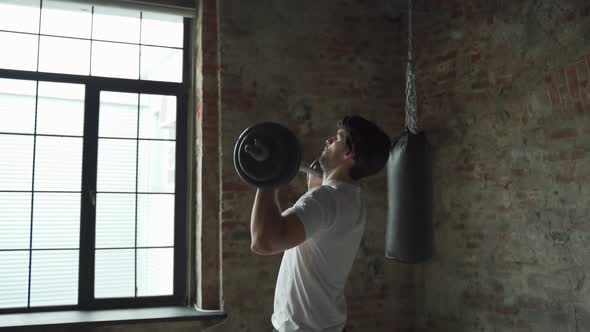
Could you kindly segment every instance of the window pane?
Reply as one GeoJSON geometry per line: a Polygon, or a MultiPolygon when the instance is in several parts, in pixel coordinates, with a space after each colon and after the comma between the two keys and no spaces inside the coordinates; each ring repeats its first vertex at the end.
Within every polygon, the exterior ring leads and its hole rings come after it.
{"type": "Polygon", "coordinates": [[[96,204],[96,247],[100,248],[135,247],[135,206],[136,194],[108,194],[98,193],[96,204]]]}
{"type": "Polygon", "coordinates": [[[137,249],[137,296],[152,296],[173,295],[173,279],[174,265],[173,248],[155,248],[153,249],[137,249]]]}
{"type": "Polygon", "coordinates": [[[97,191],[102,192],[108,191],[113,192],[134,192],[136,188],[136,147],[137,141],[133,140],[107,139],[99,139],[98,144],[97,179],[97,191]]]}
{"type": "Polygon", "coordinates": [[[139,140],[139,158],[138,169],[138,192],[160,192],[173,193],[175,186],[175,142],[159,141],[143,141],[139,140]]]}
{"type": "Polygon", "coordinates": [[[93,41],[92,56],[92,76],[98,76],[134,79],[139,79],[139,45],[132,45],[116,43],[93,41]]]}
{"type": "Polygon", "coordinates": [[[39,71],[69,74],[89,75],[90,50],[90,40],[80,40],[65,38],[41,36],[40,46],[39,67],[39,71]]]}
{"type": "Polygon", "coordinates": [[[174,195],[138,194],[138,209],[137,232],[137,243],[138,247],[155,246],[174,246],[174,195]]]}
{"type": "Polygon", "coordinates": [[[131,297],[135,297],[135,253],[134,249],[118,249],[116,250],[97,250],[95,256],[95,298],[106,298],[131,297]]]}
{"type": "Polygon", "coordinates": [[[139,138],[175,139],[176,135],[176,96],[169,96],[145,94],[140,94],[140,107],[139,138]]]}
{"type": "Polygon", "coordinates": [[[80,194],[66,193],[35,193],[33,203],[33,249],[68,248],[79,249],[80,222],[80,194]]]}
{"type": "Polygon", "coordinates": [[[27,133],[34,133],[35,109],[36,81],[8,79],[0,79],[0,132],[27,133]]]}
{"type": "Polygon", "coordinates": [[[130,10],[118,8],[95,6],[94,10],[92,38],[100,40],[126,42],[139,44],[140,28],[140,12],[135,10],[130,10]]]}
{"type": "Polygon", "coordinates": [[[0,45],[2,45],[2,50],[0,53],[0,68],[22,70],[35,71],[37,68],[37,62],[38,40],[39,36],[16,33],[4,32],[0,32],[0,45]]]}
{"type": "Polygon", "coordinates": [[[4,252],[0,251],[0,308],[27,307],[28,283],[29,251],[12,251],[4,252]]]}
{"type": "Polygon", "coordinates": [[[42,134],[71,135],[82,136],[84,123],[84,106],[85,86],[80,84],[55,83],[51,82],[39,82],[39,93],[37,110],[37,133],[42,134]]]}
{"type": "Polygon", "coordinates": [[[44,0],[41,15],[41,34],[71,37],[90,38],[92,11],[92,6],[88,4],[73,3],[61,0],[60,1],[44,0]]]}
{"type": "MultiPolygon", "coordinates": [[[[0,193],[0,249],[28,249],[30,240],[31,204],[31,193],[0,193]]],[[[0,298],[2,297],[0,293],[0,298]]]]}
{"type": "Polygon", "coordinates": [[[22,32],[35,33],[39,33],[39,24],[40,0],[2,0],[0,3],[0,30],[17,31],[22,32]]]}
{"type": "Polygon", "coordinates": [[[0,190],[32,190],[32,178],[33,140],[33,136],[9,135],[4,135],[0,134],[0,160],[0,190]]]}
{"type": "Polygon", "coordinates": [[[175,15],[170,15],[158,13],[143,12],[142,20],[141,39],[141,44],[177,47],[183,48],[183,17],[175,15]]]}
{"type": "Polygon", "coordinates": [[[53,250],[49,251],[32,251],[31,274],[31,306],[73,305],[78,303],[78,272],[79,250],[53,250]]]}
{"type": "Polygon", "coordinates": [[[137,138],[137,125],[138,94],[132,93],[120,93],[116,92],[102,91],[100,95],[99,126],[99,137],[114,137],[137,138]]]}
{"type": "Polygon", "coordinates": [[[37,140],[35,166],[35,178],[34,189],[37,191],[81,191],[82,146],[83,138],[61,137],[50,137],[38,136],[37,140]]]}
{"type": "Polygon", "coordinates": [[[182,50],[169,48],[157,47],[141,46],[141,65],[140,79],[145,80],[176,82],[182,82],[182,50]]]}

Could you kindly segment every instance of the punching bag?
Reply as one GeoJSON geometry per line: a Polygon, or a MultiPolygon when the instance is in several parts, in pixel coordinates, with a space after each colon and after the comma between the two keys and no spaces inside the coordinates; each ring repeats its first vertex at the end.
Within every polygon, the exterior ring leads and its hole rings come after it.
{"type": "Polygon", "coordinates": [[[414,135],[410,130],[405,129],[396,141],[392,149],[387,166],[388,184],[388,210],[385,245],[386,249],[386,257],[406,263],[417,263],[422,262],[432,257],[434,253],[433,225],[432,221],[433,197],[431,158],[430,146],[423,131],[414,135]]]}
{"type": "Polygon", "coordinates": [[[432,217],[433,203],[432,173],[431,162],[431,151],[425,134],[418,129],[415,66],[412,45],[412,0],[408,0],[408,60],[406,72],[406,82],[405,129],[394,143],[387,166],[388,182],[388,209],[385,246],[385,257],[408,263],[420,263],[432,257],[434,253],[434,241],[432,217]]]}

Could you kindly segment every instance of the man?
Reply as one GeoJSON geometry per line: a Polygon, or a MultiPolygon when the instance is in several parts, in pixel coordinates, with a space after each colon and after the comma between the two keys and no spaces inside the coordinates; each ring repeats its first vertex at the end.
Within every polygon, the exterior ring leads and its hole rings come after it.
{"type": "Polygon", "coordinates": [[[281,332],[302,331],[317,331],[338,332],[343,331],[346,320],[346,305],[344,295],[344,287],[363,234],[366,220],[366,204],[358,180],[382,170],[389,156],[390,141],[387,135],[373,123],[359,116],[347,116],[338,123],[336,135],[328,139],[319,160],[323,174],[321,181],[313,176],[308,177],[308,192],[301,196],[295,204],[281,213],[275,201],[276,190],[257,190],[251,217],[252,252],[262,255],[271,255],[284,252],[277,281],[272,319],[274,329],[281,332]]]}

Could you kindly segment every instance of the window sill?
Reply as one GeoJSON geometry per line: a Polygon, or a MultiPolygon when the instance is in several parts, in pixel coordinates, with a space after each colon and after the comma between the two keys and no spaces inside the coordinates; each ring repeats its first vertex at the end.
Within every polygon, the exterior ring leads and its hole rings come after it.
{"type": "Polygon", "coordinates": [[[23,327],[29,327],[33,326],[38,327],[86,325],[106,325],[157,322],[197,320],[213,320],[226,318],[225,312],[221,311],[203,311],[190,307],[160,307],[156,308],[122,309],[100,310],[76,311],[42,312],[32,313],[4,314],[0,315],[0,332],[8,328],[23,327]]]}

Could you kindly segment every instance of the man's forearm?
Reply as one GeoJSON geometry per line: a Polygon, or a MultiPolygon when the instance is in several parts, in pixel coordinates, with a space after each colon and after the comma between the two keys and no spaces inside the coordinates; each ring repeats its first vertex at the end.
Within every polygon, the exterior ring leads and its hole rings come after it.
{"type": "Polygon", "coordinates": [[[281,215],[278,207],[275,202],[275,194],[274,190],[262,190],[258,189],[256,195],[252,210],[250,226],[252,239],[252,249],[256,252],[258,247],[262,250],[267,249],[272,241],[277,237],[280,232],[280,221],[281,215]]]}
{"type": "Polygon", "coordinates": [[[286,187],[284,188],[279,188],[275,190],[274,191],[274,198],[275,204],[278,208],[280,213],[282,214],[289,206],[288,200],[286,196],[285,196],[287,191],[286,187]]]}

